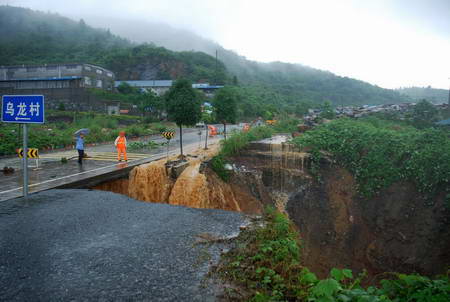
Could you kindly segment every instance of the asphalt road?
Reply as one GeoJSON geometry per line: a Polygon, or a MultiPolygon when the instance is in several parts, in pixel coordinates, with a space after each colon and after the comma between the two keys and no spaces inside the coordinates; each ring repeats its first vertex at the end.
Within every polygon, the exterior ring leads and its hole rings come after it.
{"type": "Polygon", "coordinates": [[[82,190],[51,190],[31,195],[27,201],[21,198],[0,202],[0,301],[214,301],[214,290],[201,285],[211,261],[217,260],[221,246],[216,243],[209,248],[205,245],[194,244],[199,234],[208,233],[221,237],[235,235],[245,220],[242,214],[218,210],[196,209],[136,201],[125,196],[109,192],[82,190]]]}
{"type": "MultiPolygon", "coordinates": [[[[35,160],[29,159],[29,178],[30,192],[35,192],[59,186],[73,181],[77,181],[84,177],[92,177],[91,173],[99,174],[109,172],[108,167],[118,170],[146,158],[150,159],[158,155],[165,156],[166,152],[166,147],[160,147],[156,149],[128,150],[130,157],[134,152],[135,156],[129,160],[128,164],[121,165],[117,165],[116,152],[112,143],[87,147],[85,151],[89,156],[97,153],[99,160],[96,159],[84,160],[83,166],[79,167],[76,161],[77,155],[76,150],[60,151],[44,154],[45,159],[40,161],[40,169],[33,169],[30,167],[35,165],[35,160]],[[67,164],[61,164],[61,157],[74,158],[67,164]]],[[[15,167],[16,171],[11,174],[0,174],[0,202],[12,198],[22,196],[22,181],[21,160],[17,158],[6,158],[0,159],[0,168],[6,166],[15,167]]],[[[201,137],[199,134],[199,129],[193,129],[185,128],[183,131],[183,145],[185,151],[204,147],[205,132],[203,129],[201,137]]],[[[179,154],[179,132],[170,142],[169,151],[172,155],[179,154]]],[[[208,139],[209,143],[217,142],[223,137],[219,135],[213,138],[208,139]]],[[[150,138],[157,142],[162,142],[166,140],[158,136],[150,138]]],[[[231,125],[226,128],[229,131],[239,126],[231,125]]]]}

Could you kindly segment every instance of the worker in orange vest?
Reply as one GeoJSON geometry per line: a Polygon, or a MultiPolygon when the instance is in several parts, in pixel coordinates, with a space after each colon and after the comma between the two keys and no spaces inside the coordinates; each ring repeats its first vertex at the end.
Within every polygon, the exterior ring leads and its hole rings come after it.
{"type": "Polygon", "coordinates": [[[127,142],[124,131],[120,131],[122,132],[119,132],[119,136],[116,139],[114,143],[117,148],[118,156],[118,161],[121,161],[121,154],[123,154],[123,157],[126,162],[127,160],[127,155],[126,150],[127,146],[127,142]]]}
{"type": "Polygon", "coordinates": [[[209,136],[212,137],[217,135],[217,128],[211,125],[208,125],[209,132],[209,136]]]}

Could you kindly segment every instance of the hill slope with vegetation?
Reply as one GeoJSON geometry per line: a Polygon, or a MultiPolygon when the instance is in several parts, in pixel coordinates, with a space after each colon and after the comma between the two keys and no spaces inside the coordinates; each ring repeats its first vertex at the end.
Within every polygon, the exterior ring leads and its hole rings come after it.
{"type": "Polygon", "coordinates": [[[407,96],[402,96],[397,92],[345,77],[340,77],[328,72],[300,65],[277,62],[271,63],[260,63],[249,60],[212,42],[185,31],[172,30],[166,32],[167,26],[160,24],[154,28],[147,26],[145,31],[141,31],[143,39],[132,38],[141,42],[145,41],[150,44],[137,44],[113,34],[107,29],[97,29],[89,26],[82,20],[77,22],[59,15],[10,6],[0,6],[0,65],[53,63],[58,62],[88,62],[101,65],[114,71],[121,80],[134,79],[175,79],[179,77],[186,77],[192,81],[204,80],[216,84],[240,84],[244,89],[243,101],[246,105],[241,107],[241,112],[253,112],[254,117],[272,109],[294,113],[299,103],[311,106],[329,100],[335,105],[396,103],[410,100],[407,96]],[[213,56],[218,49],[219,59],[217,63],[213,56]],[[156,30],[160,31],[159,35],[152,35],[156,30]],[[169,50],[156,44],[177,50],[169,50]]]}
{"type": "Polygon", "coordinates": [[[435,103],[447,103],[449,100],[449,91],[444,89],[437,89],[429,86],[427,87],[408,87],[397,89],[400,94],[405,95],[409,97],[415,101],[419,101],[424,99],[430,102],[435,103]]]}
{"type": "Polygon", "coordinates": [[[220,62],[216,65],[215,58],[200,52],[176,52],[149,44],[138,45],[113,34],[109,30],[97,29],[90,27],[82,20],[77,22],[57,14],[46,13],[23,8],[8,6],[0,6],[0,65],[36,64],[70,62],[87,62],[101,65],[114,71],[121,80],[174,79],[180,77],[186,77],[193,81],[218,79],[216,81],[227,82],[227,76],[224,65],[220,62]]]}
{"type": "Polygon", "coordinates": [[[321,103],[327,99],[335,105],[372,104],[395,103],[409,101],[408,96],[402,96],[397,92],[375,86],[365,82],[345,77],[336,76],[333,73],[312,68],[303,65],[278,62],[262,63],[249,60],[233,51],[227,50],[220,45],[186,30],[174,28],[164,24],[139,21],[122,22],[114,19],[91,20],[101,26],[107,25],[115,32],[134,41],[152,43],[162,46],[175,51],[196,50],[215,56],[217,50],[218,59],[223,62],[230,73],[236,76],[241,85],[256,87],[258,89],[264,89],[268,94],[275,93],[283,100],[283,104],[291,105],[299,101],[321,103]]]}

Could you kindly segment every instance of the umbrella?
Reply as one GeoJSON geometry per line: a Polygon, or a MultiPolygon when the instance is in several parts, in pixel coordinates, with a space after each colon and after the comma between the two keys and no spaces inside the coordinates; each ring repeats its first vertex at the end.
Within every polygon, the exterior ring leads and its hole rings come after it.
{"type": "Polygon", "coordinates": [[[81,134],[85,135],[89,134],[89,129],[85,128],[84,128],[77,130],[74,134],[75,136],[79,136],[81,134]]]}

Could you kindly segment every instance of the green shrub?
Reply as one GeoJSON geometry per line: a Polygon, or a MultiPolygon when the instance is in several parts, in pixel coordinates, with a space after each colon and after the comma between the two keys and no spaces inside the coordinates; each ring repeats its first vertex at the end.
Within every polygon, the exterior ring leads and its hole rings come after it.
{"type": "MultiPolygon", "coordinates": [[[[354,176],[357,181],[359,191],[363,196],[369,197],[392,184],[399,181],[413,181],[421,193],[434,194],[440,188],[446,188],[450,180],[450,140],[445,132],[433,129],[421,130],[410,127],[396,125],[390,122],[385,123],[374,120],[366,120],[358,121],[347,119],[340,119],[318,127],[293,140],[295,144],[302,148],[307,147],[311,148],[313,154],[321,154],[320,151],[325,151],[333,156],[336,161],[348,169],[354,176]]],[[[316,161],[321,160],[317,156],[316,161]]]]}
{"type": "Polygon", "coordinates": [[[273,128],[274,128],[275,131],[279,133],[291,133],[298,130],[299,119],[288,117],[284,117],[284,118],[277,120],[277,121],[273,128]]]}
{"type": "Polygon", "coordinates": [[[225,170],[225,164],[226,166],[227,162],[222,155],[217,155],[212,158],[210,162],[210,166],[213,171],[224,181],[226,182],[228,181],[230,176],[230,170],[229,172],[226,168],[225,170]]]}
{"type": "Polygon", "coordinates": [[[151,124],[151,128],[157,132],[160,133],[166,131],[167,131],[167,126],[164,125],[160,123],[156,123],[152,125],[151,124]]]}
{"type": "Polygon", "coordinates": [[[265,126],[255,127],[251,129],[247,132],[236,132],[231,135],[226,141],[222,141],[221,144],[222,144],[220,154],[225,157],[229,156],[233,156],[239,153],[239,151],[246,147],[251,141],[255,141],[270,137],[271,137],[274,131],[271,127],[265,126]]]}

